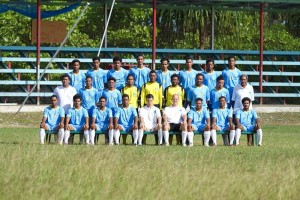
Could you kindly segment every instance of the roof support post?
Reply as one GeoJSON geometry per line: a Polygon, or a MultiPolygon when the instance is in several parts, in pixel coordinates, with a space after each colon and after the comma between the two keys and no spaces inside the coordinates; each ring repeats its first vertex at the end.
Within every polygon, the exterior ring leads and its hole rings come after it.
{"type": "Polygon", "coordinates": [[[213,6],[211,9],[211,34],[210,47],[212,51],[214,49],[214,45],[215,31],[215,20],[214,22],[215,16],[215,10],[213,6]]]}
{"type": "MultiPolygon", "coordinates": [[[[260,51],[259,61],[260,65],[259,78],[259,92],[262,93],[263,93],[263,84],[262,86],[263,78],[263,56],[264,38],[264,5],[265,7],[264,3],[260,3],[260,48],[259,53],[260,51]]],[[[262,98],[261,96],[259,101],[262,106],[263,103],[263,96],[262,98]]]]}
{"type": "MultiPolygon", "coordinates": [[[[40,78],[39,70],[40,68],[40,54],[41,36],[41,0],[37,0],[37,29],[36,46],[36,80],[39,80],[40,78]]],[[[37,85],[36,90],[38,94],[40,91],[40,86],[39,81],[37,81],[37,85]]],[[[40,99],[38,95],[37,98],[37,105],[40,105],[40,99]]]]}
{"type": "Polygon", "coordinates": [[[154,0],[152,1],[153,5],[153,9],[152,28],[153,33],[152,31],[152,70],[155,70],[155,66],[156,52],[156,10],[157,12],[156,7],[156,0],[154,0]]]}

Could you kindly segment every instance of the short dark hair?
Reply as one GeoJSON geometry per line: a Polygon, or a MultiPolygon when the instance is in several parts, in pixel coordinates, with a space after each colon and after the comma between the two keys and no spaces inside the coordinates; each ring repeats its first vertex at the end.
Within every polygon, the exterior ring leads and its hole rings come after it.
{"type": "Polygon", "coordinates": [[[57,99],[58,99],[57,95],[53,95],[49,98],[51,99],[55,97],[57,99]]]}
{"type": "Polygon", "coordinates": [[[221,76],[218,76],[216,80],[217,82],[221,80],[225,80],[224,79],[223,75],[219,75],[221,76]]]}
{"type": "Polygon", "coordinates": [[[92,81],[93,80],[92,76],[88,75],[88,77],[87,75],[85,79],[89,79],[89,77],[92,81]]]}
{"type": "Polygon", "coordinates": [[[180,79],[178,74],[174,74],[172,75],[171,76],[171,80],[176,77],[179,79],[180,79]]]}
{"type": "Polygon", "coordinates": [[[92,58],[93,63],[96,59],[97,60],[100,62],[100,57],[98,56],[96,56],[92,58]]]}
{"type": "Polygon", "coordinates": [[[138,57],[143,57],[144,60],[144,55],[142,54],[138,54],[137,58],[138,60],[138,57]]]}
{"type": "Polygon", "coordinates": [[[147,99],[151,98],[154,99],[154,96],[151,94],[147,94],[146,96],[146,100],[147,99]]]}
{"type": "Polygon", "coordinates": [[[210,58],[209,57],[206,61],[206,65],[207,64],[210,62],[212,62],[214,65],[214,60],[210,58]]]}
{"type": "Polygon", "coordinates": [[[74,59],[72,62],[72,65],[74,65],[74,63],[78,62],[80,65],[80,61],[78,59],[74,59]]]}
{"type": "Polygon", "coordinates": [[[245,101],[249,101],[249,103],[251,103],[251,99],[249,97],[245,97],[242,99],[242,103],[243,105],[245,101]]]}
{"type": "Polygon", "coordinates": [[[195,102],[199,101],[203,102],[203,99],[201,98],[197,98],[196,97],[195,102]]]}
{"type": "Polygon", "coordinates": [[[104,99],[106,102],[106,98],[103,96],[102,96],[99,98],[99,102],[101,99],[104,99]]]}
{"type": "Polygon", "coordinates": [[[62,80],[67,77],[70,81],[70,76],[68,74],[64,74],[61,76],[61,80],[62,80]]]}
{"type": "Polygon", "coordinates": [[[170,61],[168,58],[165,57],[161,59],[160,62],[161,64],[164,60],[165,62],[166,60],[169,65],[170,61]]]}
{"type": "Polygon", "coordinates": [[[232,55],[228,57],[228,61],[233,58],[235,60],[236,60],[234,56],[232,55]]]}
{"type": "Polygon", "coordinates": [[[204,79],[204,75],[202,73],[198,73],[196,76],[196,80],[199,76],[202,76],[204,79]]]}
{"type": "Polygon", "coordinates": [[[123,99],[127,97],[129,100],[129,95],[127,94],[123,94],[122,96],[122,100],[123,99]]]}
{"type": "Polygon", "coordinates": [[[117,80],[113,77],[109,77],[111,78],[108,78],[107,82],[111,81],[112,79],[115,83],[116,81],[117,80]]]}
{"type": "Polygon", "coordinates": [[[226,97],[224,96],[220,96],[219,99],[220,100],[224,98],[226,101],[226,97]]]}
{"type": "Polygon", "coordinates": [[[193,62],[193,58],[189,56],[188,55],[185,59],[186,63],[187,61],[188,60],[192,60],[193,62]]]}
{"type": "Polygon", "coordinates": [[[113,60],[113,62],[119,61],[122,62],[122,58],[118,57],[114,57],[113,60]]]}
{"type": "Polygon", "coordinates": [[[77,94],[73,96],[73,100],[74,102],[77,98],[78,99],[82,100],[82,98],[80,94],[77,94]]]}
{"type": "Polygon", "coordinates": [[[149,75],[155,73],[156,74],[158,73],[154,70],[151,70],[149,74],[149,75]]]}
{"type": "Polygon", "coordinates": [[[129,74],[126,79],[127,79],[127,81],[130,76],[134,78],[132,79],[135,79],[133,75],[131,74],[129,74]]]}

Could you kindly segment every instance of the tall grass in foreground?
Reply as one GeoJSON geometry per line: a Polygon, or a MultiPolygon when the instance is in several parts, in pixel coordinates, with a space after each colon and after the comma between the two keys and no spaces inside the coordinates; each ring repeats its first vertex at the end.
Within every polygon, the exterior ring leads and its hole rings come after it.
{"type": "MultiPolygon", "coordinates": [[[[200,136],[196,136],[197,145],[191,148],[178,146],[162,147],[150,145],[140,147],[130,146],[114,146],[110,147],[103,144],[104,137],[100,137],[101,143],[96,146],[74,145],[65,146],[53,145],[38,145],[37,129],[30,128],[26,129],[17,128],[11,129],[4,128],[0,129],[0,199],[7,199],[205,199],[299,199],[300,193],[300,126],[266,126],[264,130],[264,147],[247,147],[245,141],[247,137],[243,136],[241,146],[237,147],[225,147],[221,145],[221,138],[218,136],[220,146],[213,148],[206,148],[200,145],[200,136]]],[[[153,144],[153,136],[148,137],[148,143],[153,144]]]]}

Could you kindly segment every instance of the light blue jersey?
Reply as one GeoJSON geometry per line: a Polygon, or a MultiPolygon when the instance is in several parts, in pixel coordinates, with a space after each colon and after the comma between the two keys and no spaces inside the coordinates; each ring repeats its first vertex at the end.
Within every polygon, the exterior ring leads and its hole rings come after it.
{"type": "Polygon", "coordinates": [[[238,119],[242,126],[247,127],[253,125],[255,125],[256,121],[257,117],[258,119],[257,113],[253,110],[246,111],[242,110],[238,110],[235,117],[238,119]]]}
{"type": "Polygon", "coordinates": [[[230,96],[232,97],[233,90],[236,85],[239,84],[239,80],[242,73],[238,68],[236,68],[232,70],[228,68],[222,71],[222,75],[224,78],[224,83],[225,81],[224,87],[229,90],[230,96]]]}
{"type": "Polygon", "coordinates": [[[194,108],[195,108],[195,101],[197,98],[201,98],[203,100],[202,105],[203,108],[207,108],[207,101],[210,101],[210,95],[208,87],[205,85],[200,86],[202,87],[198,87],[194,85],[190,88],[188,93],[187,96],[187,100],[191,102],[191,107],[194,108]]]}
{"type": "Polygon", "coordinates": [[[232,110],[227,108],[223,109],[219,108],[218,109],[214,109],[212,113],[212,117],[215,118],[216,118],[216,125],[220,127],[223,127],[228,126],[229,122],[229,118],[231,117],[232,119],[233,114],[232,110]]]}
{"type": "Polygon", "coordinates": [[[185,92],[189,92],[187,90],[194,85],[195,85],[195,81],[196,75],[200,72],[197,72],[197,71],[193,69],[190,71],[183,70],[179,71],[180,83],[180,85],[187,91],[185,92]]]}
{"type": "Polygon", "coordinates": [[[157,81],[161,86],[162,84],[162,88],[164,92],[165,88],[171,85],[171,77],[173,74],[171,71],[167,70],[167,72],[163,72],[162,70],[158,70],[157,73],[157,81]]]}
{"type": "Polygon", "coordinates": [[[65,117],[65,112],[63,108],[58,106],[56,108],[52,108],[50,105],[48,108],[47,106],[44,110],[43,116],[47,118],[46,119],[45,123],[51,126],[51,127],[55,127],[56,126],[61,122],[61,118],[64,117],[65,117]]]}
{"type": "Polygon", "coordinates": [[[113,117],[112,112],[113,111],[109,108],[105,107],[103,111],[99,108],[95,108],[93,111],[92,117],[95,118],[95,123],[101,127],[105,126],[103,125],[108,125],[110,122],[110,118],[112,118],[113,117]]]}
{"type": "Polygon", "coordinates": [[[78,93],[80,90],[80,89],[84,88],[85,84],[85,79],[86,77],[84,73],[82,72],[78,72],[80,73],[76,74],[72,71],[68,73],[68,75],[70,78],[70,85],[75,88],[78,93]]]}
{"type": "Polygon", "coordinates": [[[70,119],[70,120],[69,124],[82,126],[85,125],[85,120],[88,116],[89,118],[87,110],[81,106],[79,109],[74,108],[70,108],[68,112],[67,117],[71,118],[70,119]]]}
{"type": "Polygon", "coordinates": [[[117,71],[113,69],[109,70],[107,74],[107,80],[112,77],[114,77],[116,79],[116,83],[115,85],[116,89],[120,90],[124,87],[125,87],[126,80],[129,73],[129,71],[124,69],[125,68],[121,68],[119,69],[121,70],[117,71]]]}
{"type": "Polygon", "coordinates": [[[229,91],[225,88],[221,88],[223,89],[217,90],[215,87],[212,91],[211,89],[210,96],[210,104],[212,105],[212,109],[216,109],[219,108],[219,97],[223,96],[226,97],[226,102],[229,103],[230,103],[230,98],[229,91]]]}
{"type": "Polygon", "coordinates": [[[114,117],[118,118],[118,123],[123,126],[126,127],[132,126],[134,124],[134,120],[137,115],[137,113],[136,109],[130,106],[127,109],[122,107],[118,107],[117,111],[114,116],[114,117]]]}
{"type": "Polygon", "coordinates": [[[102,91],[104,89],[104,85],[107,81],[107,72],[104,70],[100,68],[97,70],[88,70],[86,76],[91,76],[92,78],[92,86],[100,91],[102,91]]]}
{"type": "Polygon", "coordinates": [[[204,79],[203,84],[207,86],[208,86],[209,90],[210,91],[216,87],[216,80],[219,75],[220,77],[220,73],[219,73],[215,71],[214,71],[211,73],[209,73],[205,71],[206,72],[202,72],[203,76],[204,74],[204,79]]]}
{"type": "Polygon", "coordinates": [[[133,75],[135,80],[134,85],[135,86],[140,90],[144,84],[148,82],[149,80],[150,69],[147,67],[139,68],[135,66],[136,67],[131,68],[129,72],[130,75],[133,75]]]}
{"type": "Polygon", "coordinates": [[[206,119],[210,118],[209,111],[205,108],[203,108],[199,111],[194,110],[194,109],[189,111],[188,115],[188,119],[192,119],[192,124],[195,124],[197,127],[202,125],[205,124],[206,124],[206,119]]]}
{"type": "Polygon", "coordinates": [[[115,89],[111,91],[112,90],[105,89],[102,94],[102,96],[106,98],[106,107],[107,107],[113,110],[114,113],[114,109],[118,107],[122,102],[122,98],[121,94],[119,90],[115,89]]]}
{"type": "Polygon", "coordinates": [[[93,109],[94,109],[100,97],[100,93],[96,88],[92,87],[91,89],[82,88],[79,92],[82,98],[82,107],[88,110],[89,116],[92,116],[93,109]]]}

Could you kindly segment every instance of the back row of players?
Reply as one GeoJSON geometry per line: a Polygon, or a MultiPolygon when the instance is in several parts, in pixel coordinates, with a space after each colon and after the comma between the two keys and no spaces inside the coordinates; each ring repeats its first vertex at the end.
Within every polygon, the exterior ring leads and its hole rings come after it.
{"type": "MultiPolygon", "coordinates": [[[[229,109],[234,104],[234,115],[238,110],[243,109],[242,98],[249,97],[249,105],[254,98],[254,94],[252,86],[247,83],[248,77],[235,67],[235,57],[228,58],[229,64],[229,68],[223,71],[221,76],[214,71],[214,61],[209,59],[206,63],[207,71],[200,73],[192,69],[193,62],[192,58],[186,58],[186,69],[179,72],[179,74],[173,74],[168,70],[169,60],[166,58],[161,59],[162,69],[157,72],[146,67],[143,65],[144,57],[138,55],[138,65],[129,71],[121,68],[122,60],[116,56],[113,60],[115,67],[107,72],[99,68],[100,60],[98,57],[93,58],[93,70],[89,70],[86,75],[79,71],[80,63],[77,59],[73,61],[73,71],[67,74],[62,77],[62,86],[58,86],[53,93],[58,99],[59,104],[69,116],[69,110],[73,105],[73,97],[77,92],[80,96],[80,103],[87,112],[90,119],[89,123],[84,123],[91,125],[98,99],[105,99],[105,106],[112,110],[112,116],[120,115],[119,108],[122,104],[122,95],[128,96],[128,102],[130,106],[136,109],[139,107],[147,107],[148,101],[147,97],[152,96],[153,105],[161,110],[164,107],[172,107],[174,95],[178,98],[178,107],[190,106],[192,110],[196,110],[197,100],[201,99],[201,108],[212,110],[220,107],[220,97],[224,97],[226,105],[229,109]],[[108,89],[103,89],[106,82],[108,89]]],[[[47,116],[44,114],[42,131],[48,128],[44,127],[47,116]]],[[[73,127],[69,130],[75,130],[79,127],[73,127]]],[[[253,116],[255,122],[257,117],[253,116]]],[[[74,108],[76,103],[74,98],[74,108]]],[[[260,129],[258,125],[255,129],[260,129]]],[[[215,140],[212,144],[216,144],[215,140]]],[[[102,101],[99,101],[100,106],[102,101]]]]}

